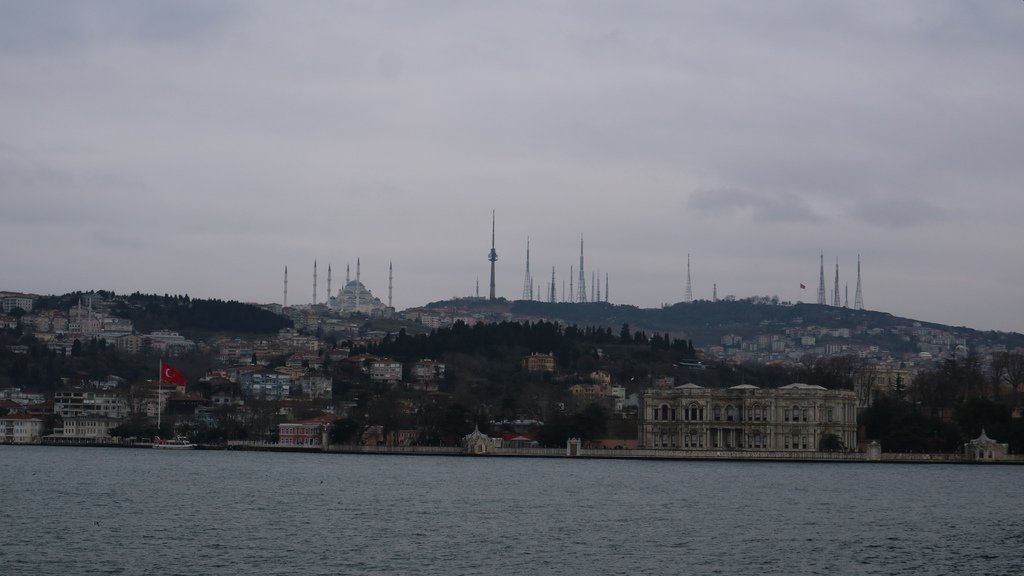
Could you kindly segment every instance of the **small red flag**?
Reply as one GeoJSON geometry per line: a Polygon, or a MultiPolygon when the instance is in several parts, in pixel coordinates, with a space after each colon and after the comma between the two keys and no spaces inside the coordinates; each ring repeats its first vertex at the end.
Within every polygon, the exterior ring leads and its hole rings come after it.
{"type": "Polygon", "coordinates": [[[160,381],[174,384],[180,386],[184,386],[186,382],[183,374],[177,369],[167,363],[161,362],[160,365],[160,381]]]}
{"type": "Polygon", "coordinates": [[[801,290],[802,289],[806,289],[806,287],[802,282],[800,285],[801,290]]]}

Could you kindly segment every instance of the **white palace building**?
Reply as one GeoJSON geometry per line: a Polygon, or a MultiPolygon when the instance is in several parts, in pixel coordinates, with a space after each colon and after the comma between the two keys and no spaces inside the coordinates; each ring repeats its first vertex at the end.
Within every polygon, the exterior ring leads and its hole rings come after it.
{"type": "Polygon", "coordinates": [[[831,448],[836,449],[837,438],[847,450],[856,448],[856,394],[849,390],[830,390],[820,386],[794,383],[775,389],[763,389],[750,385],[740,385],[725,389],[706,388],[690,383],[668,389],[650,389],[643,393],[639,437],[641,447],[651,449],[765,451],[817,451],[824,437],[831,441],[831,448]]]}

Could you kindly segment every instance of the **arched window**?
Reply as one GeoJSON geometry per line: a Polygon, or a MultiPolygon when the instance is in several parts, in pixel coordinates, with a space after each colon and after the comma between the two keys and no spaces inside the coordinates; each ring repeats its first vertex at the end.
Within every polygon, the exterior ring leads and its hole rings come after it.
{"type": "Polygon", "coordinates": [[[716,422],[721,420],[721,408],[718,404],[713,407],[713,418],[716,422]]]}
{"type": "Polygon", "coordinates": [[[725,411],[726,421],[731,422],[736,421],[736,409],[731,405],[727,405],[725,411]]]}
{"type": "Polygon", "coordinates": [[[755,404],[752,409],[753,413],[753,421],[762,421],[762,409],[759,404],[755,404]]]}
{"type": "Polygon", "coordinates": [[[660,419],[663,420],[669,420],[669,409],[668,405],[664,404],[661,407],[661,414],[660,419]]]}
{"type": "Polygon", "coordinates": [[[794,405],[792,408],[792,422],[799,422],[801,418],[801,407],[794,405]]]}
{"type": "Polygon", "coordinates": [[[697,421],[702,420],[701,410],[697,403],[691,403],[689,407],[689,420],[693,421],[697,421]]]}

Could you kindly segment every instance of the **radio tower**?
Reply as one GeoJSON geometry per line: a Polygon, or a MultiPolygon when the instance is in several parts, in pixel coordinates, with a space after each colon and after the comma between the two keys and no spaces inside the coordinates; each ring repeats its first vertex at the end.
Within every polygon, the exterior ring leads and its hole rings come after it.
{"type": "Polygon", "coordinates": [[[527,237],[526,261],[526,265],[523,288],[522,295],[522,300],[533,300],[533,285],[530,270],[530,246],[529,237],[527,237]]]}
{"type": "Polygon", "coordinates": [[[287,308],[288,304],[287,303],[288,281],[288,270],[286,265],[284,271],[284,275],[283,304],[283,308],[287,308]]]}
{"type": "Polygon", "coordinates": [[[495,214],[493,209],[492,212],[492,246],[488,256],[488,259],[490,263],[490,281],[489,300],[496,300],[495,291],[495,263],[498,257],[495,248],[495,214]]]}
{"type": "Polygon", "coordinates": [[[592,271],[590,302],[596,302],[599,297],[595,295],[595,272],[592,271]]]}
{"type": "Polygon", "coordinates": [[[329,264],[327,280],[328,304],[332,295],[331,289],[332,287],[332,274],[331,265],[329,264]]]}
{"type": "Polygon", "coordinates": [[[581,234],[581,248],[579,270],[579,276],[577,284],[577,303],[587,303],[587,298],[584,267],[583,243],[583,239],[581,234]]]}
{"type": "Polygon", "coordinates": [[[686,288],[685,292],[684,301],[688,303],[692,303],[693,299],[690,264],[690,253],[687,256],[687,273],[686,288]]]}
{"type": "Polygon", "coordinates": [[[824,281],[823,268],[823,251],[820,257],[819,285],[818,290],[817,303],[821,305],[826,305],[826,297],[824,281]]]}
{"type": "Polygon", "coordinates": [[[574,280],[573,267],[574,266],[570,265],[569,284],[569,288],[568,293],[565,292],[564,285],[564,279],[563,282],[563,297],[566,301],[571,302],[574,294],[574,280]],[[566,299],[566,295],[569,297],[566,299]]]}
{"type": "Polygon", "coordinates": [[[317,263],[314,259],[313,283],[313,297],[312,304],[315,305],[317,304],[317,263]]]}
{"type": "Polygon", "coordinates": [[[841,300],[839,292],[839,268],[838,259],[837,257],[836,262],[835,276],[833,294],[833,300],[832,305],[835,307],[841,307],[841,300]]]}
{"type": "Polygon", "coordinates": [[[553,304],[556,302],[556,285],[555,270],[555,266],[552,267],[551,284],[549,302],[553,304]]]}
{"type": "Polygon", "coordinates": [[[605,303],[609,302],[609,298],[608,279],[608,273],[606,273],[605,284],[605,303]]]}
{"type": "Polygon", "coordinates": [[[388,307],[392,309],[392,299],[393,277],[393,273],[392,262],[389,262],[389,271],[388,294],[388,307]]]}
{"type": "Polygon", "coordinates": [[[602,301],[601,291],[600,274],[598,270],[596,277],[597,277],[596,286],[597,291],[596,294],[596,299],[597,303],[602,301]]]}
{"type": "Polygon", "coordinates": [[[857,279],[855,291],[855,295],[854,310],[864,310],[864,304],[861,284],[860,263],[860,255],[858,255],[857,268],[857,279]]]}

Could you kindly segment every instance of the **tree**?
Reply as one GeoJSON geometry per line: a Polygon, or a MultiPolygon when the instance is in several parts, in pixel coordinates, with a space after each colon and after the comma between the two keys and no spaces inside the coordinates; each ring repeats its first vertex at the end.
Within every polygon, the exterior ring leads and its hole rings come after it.
{"type": "Polygon", "coordinates": [[[822,435],[819,442],[818,450],[825,452],[838,452],[846,450],[846,446],[838,435],[830,433],[827,433],[822,435]]]}

